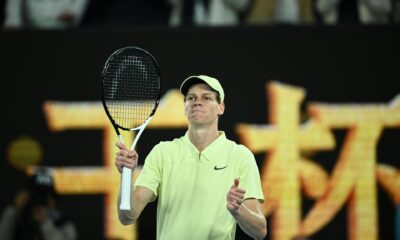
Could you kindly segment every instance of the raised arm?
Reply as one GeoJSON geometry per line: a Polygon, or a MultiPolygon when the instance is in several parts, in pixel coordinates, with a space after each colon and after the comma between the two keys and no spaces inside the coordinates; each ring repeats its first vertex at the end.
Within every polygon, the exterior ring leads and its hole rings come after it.
{"type": "Polygon", "coordinates": [[[239,180],[235,179],[233,185],[229,191],[227,195],[227,208],[235,219],[243,231],[254,239],[264,239],[267,234],[266,219],[264,215],[262,210],[262,206],[260,201],[256,199],[248,199],[244,200],[245,190],[238,187],[239,185],[239,180]]]}
{"type": "MultiPolygon", "coordinates": [[[[155,197],[153,192],[147,188],[139,186],[134,189],[131,193],[131,210],[119,210],[120,200],[120,192],[119,194],[117,206],[118,210],[118,214],[120,222],[124,225],[128,225],[134,223],[139,217],[141,213],[147,204],[155,197]]],[[[117,146],[120,150],[117,153],[115,164],[119,172],[122,173],[122,168],[127,167],[134,170],[137,165],[138,157],[137,153],[134,151],[128,150],[124,144],[117,142],[117,146]]]]}

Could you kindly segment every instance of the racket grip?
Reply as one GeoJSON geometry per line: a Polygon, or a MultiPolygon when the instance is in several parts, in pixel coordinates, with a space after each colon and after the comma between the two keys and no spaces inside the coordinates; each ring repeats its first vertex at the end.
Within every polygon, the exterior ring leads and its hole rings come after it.
{"type": "Polygon", "coordinates": [[[120,210],[131,210],[130,202],[131,192],[131,179],[132,171],[130,168],[124,167],[123,166],[121,181],[121,193],[120,210]]]}

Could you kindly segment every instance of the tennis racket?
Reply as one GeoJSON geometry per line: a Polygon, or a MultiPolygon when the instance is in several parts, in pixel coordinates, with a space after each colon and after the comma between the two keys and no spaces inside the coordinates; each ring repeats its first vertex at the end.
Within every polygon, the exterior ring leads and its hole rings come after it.
{"type": "MultiPolygon", "coordinates": [[[[138,131],[131,146],[132,151],[135,147],[142,133],[153,116],[158,106],[160,98],[160,73],[158,64],[153,56],[145,50],[138,47],[125,47],[118,50],[111,54],[105,63],[102,74],[102,102],[106,113],[113,126],[120,141],[123,142],[121,135],[119,130],[132,131],[138,131]]],[[[131,182],[131,177],[132,173],[131,169],[124,167],[122,171],[121,184],[121,199],[120,210],[130,210],[131,182]]]]}

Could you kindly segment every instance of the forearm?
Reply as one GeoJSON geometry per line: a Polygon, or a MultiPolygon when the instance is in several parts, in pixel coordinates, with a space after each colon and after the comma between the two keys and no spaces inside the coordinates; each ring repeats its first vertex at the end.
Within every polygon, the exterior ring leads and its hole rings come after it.
{"type": "Polygon", "coordinates": [[[255,239],[263,239],[267,236],[266,220],[264,215],[253,211],[244,204],[241,204],[240,208],[239,209],[236,213],[232,213],[233,216],[243,231],[247,233],[250,236],[255,239]]]}
{"type": "Polygon", "coordinates": [[[138,186],[140,187],[135,187],[131,192],[131,203],[130,201],[131,206],[131,210],[121,210],[119,209],[120,201],[120,196],[119,194],[118,201],[118,213],[120,222],[125,225],[128,225],[136,222],[136,221],[145,207],[151,200],[155,198],[155,196],[152,191],[145,187],[144,187],[138,186]]]}
{"type": "MultiPolygon", "coordinates": [[[[117,204],[118,215],[120,222],[124,225],[128,225],[134,223],[139,217],[144,208],[155,196],[153,192],[147,188],[139,186],[137,187],[131,188],[130,195],[130,210],[120,210],[121,198],[121,187],[120,187],[117,204]]],[[[137,164],[138,154],[134,151],[129,151],[121,142],[117,142],[117,146],[120,150],[117,154],[116,161],[116,165],[121,175],[124,167],[130,168],[133,173],[137,164]]],[[[133,180],[131,180],[131,186],[135,186],[133,180]]]]}
{"type": "MultiPolygon", "coordinates": [[[[131,196],[131,210],[122,210],[120,209],[121,199],[121,193],[120,191],[118,198],[117,206],[119,219],[122,224],[125,225],[133,224],[136,220],[136,219],[134,216],[134,205],[135,207],[133,195],[132,193],[131,196]]],[[[133,193],[133,191],[131,192],[133,193]]]]}

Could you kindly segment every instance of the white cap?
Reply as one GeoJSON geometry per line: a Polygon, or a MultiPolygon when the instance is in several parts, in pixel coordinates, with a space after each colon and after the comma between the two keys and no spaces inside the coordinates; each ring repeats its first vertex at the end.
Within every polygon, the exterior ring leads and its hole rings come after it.
{"type": "Polygon", "coordinates": [[[225,96],[224,91],[221,85],[217,79],[204,75],[199,75],[195,76],[191,76],[187,78],[183,81],[181,85],[180,90],[183,95],[186,95],[188,90],[189,90],[190,86],[197,83],[205,83],[210,86],[209,87],[217,92],[219,92],[218,93],[222,103],[223,102],[225,96]]]}

